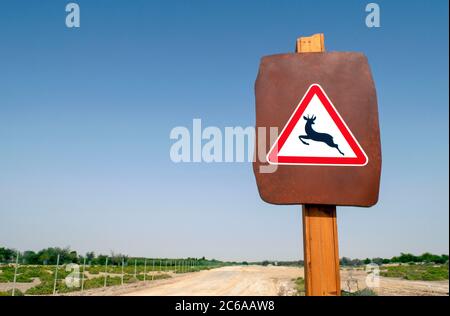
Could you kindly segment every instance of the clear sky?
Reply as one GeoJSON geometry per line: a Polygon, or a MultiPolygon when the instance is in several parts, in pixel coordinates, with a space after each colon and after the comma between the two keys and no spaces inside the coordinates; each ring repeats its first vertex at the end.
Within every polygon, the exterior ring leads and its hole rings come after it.
{"type": "Polygon", "coordinates": [[[192,126],[192,118],[201,118],[203,125],[226,126],[254,126],[254,84],[261,56],[293,51],[297,36],[324,32],[327,51],[357,51],[366,53],[371,65],[378,95],[382,140],[383,168],[379,203],[373,208],[338,208],[340,256],[361,257],[392,256],[402,252],[421,252],[449,253],[449,90],[448,1],[376,1],[381,7],[381,28],[369,29],[365,24],[367,1],[180,1],[76,1],[81,7],[81,28],[72,30],[65,26],[65,6],[69,1],[33,1],[1,0],[0,5],[0,245],[26,250],[54,246],[69,246],[81,252],[90,250],[107,253],[111,250],[137,256],[201,256],[230,260],[303,259],[300,206],[279,206],[266,204],[259,197],[250,163],[176,164],[170,160],[170,130],[176,126],[192,126]]]}

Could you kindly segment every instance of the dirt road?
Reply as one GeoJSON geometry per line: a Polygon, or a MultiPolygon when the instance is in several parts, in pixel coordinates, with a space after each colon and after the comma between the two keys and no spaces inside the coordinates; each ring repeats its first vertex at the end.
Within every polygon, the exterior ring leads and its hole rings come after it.
{"type": "Polygon", "coordinates": [[[128,296],[169,295],[187,295],[200,296],[207,295],[214,296],[223,295],[227,296],[240,295],[253,295],[257,296],[278,295],[292,295],[295,293],[293,280],[303,275],[303,269],[290,267],[236,266],[229,266],[220,268],[177,276],[173,278],[159,281],[159,283],[147,288],[137,290],[123,294],[128,296]]]}
{"type": "MultiPolygon", "coordinates": [[[[305,275],[303,268],[299,268],[275,266],[229,266],[215,269],[183,274],[177,274],[169,273],[172,277],[168,279],[133,283],[122,286],[114,286],[87,290],[81,295],[102,295],[151,296],[172,296],[176,295],[185,296],[233,296],[248,295],[261,296],[296,295],[294,280],[305,275]]],[[[430,295],[449,295],[449,281],[412,281],[395,278],[380,277],[379,284],[374,290],[378,295],[411,295],[415,296],[430,295]]],[[[367,273],[360,269],[342,269],[341,274],[341,289],[351,292],[367,288],[367,273]]],[[[79,291],[62,295],[80,295],[79,291]]]]}

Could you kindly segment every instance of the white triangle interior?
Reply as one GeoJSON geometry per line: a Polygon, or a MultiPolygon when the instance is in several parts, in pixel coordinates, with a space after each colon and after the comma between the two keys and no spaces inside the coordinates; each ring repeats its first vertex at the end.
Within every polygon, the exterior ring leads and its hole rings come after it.
{"type": "Polygon", "coordinates": [[[314,95],[301,117],[286,140],[286,141],[280,150],[277,156],[310,157],[320,157],[355,158],[356,155],[336,125],[317,95],[314,95]],[[306,139],[303,140],[310,145],[303,144],[298,137],[301,135],[306,135],[305,129],[306,121],[303,116],[316,117],[316,118],[312,126],[315,131],[319,133],[325,133],[331,135],[335,144],[339,146],[340,151],[345,155],[341,155],[337,149],[329,146],[325,143],[306,139]]]}

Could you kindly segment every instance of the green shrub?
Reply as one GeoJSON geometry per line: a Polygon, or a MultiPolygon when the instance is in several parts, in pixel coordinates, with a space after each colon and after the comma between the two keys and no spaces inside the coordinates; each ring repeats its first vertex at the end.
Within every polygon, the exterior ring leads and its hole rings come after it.
{"type": "Polygon", "coordinates": [[[364,288],[364,289],[353,292],[342,291],[341,295],[344,296],[377,296],[376,292],[373,290],[369,288],[364,288]]]}
{"type": "MultiPolygon", "coordinates": [[[[0,291],[0,296],[12,296],[12,290],[7,290],[9,291],[0,291]]],[[[20,290],[16,289],[14,293],[14,296],[24,296],[24,295],[20,290]]]]}
{"type": "MultiPolygon", "coordinates": [[[[0,291],[0,296],[12,296],[12,290],[7,290],[9,291],[0,291]]],[[[14,296],[24,296],[24,295],[21,290],[16,289],[14,292],[14,296]]]]}
{"type": "Polygon", "coordinates": [[[444,265],[436,266],[432,264],[417,264],[413,265],[404,265],[383,267],[384,270],[380,272],[380,275],[386,277],[391,277],[402,278],[408,280],[422,280],[429,281],[448,280],[448,264],[444,265]]]}
{"type": "Polygon", "coordinates": [[[298,278],[294,280],[294,281],[296,288],[296,295],[301,296],[305,296],[305,282],[303,278],[301,277],[298,278]]]}
{"type": "Polygon", "coordinates": [[[53,293],[53,284],[50,282],[44,282],[40,284],[29,289],[25,292],[25,294],[30,295],[48,295],[53,293]]]}

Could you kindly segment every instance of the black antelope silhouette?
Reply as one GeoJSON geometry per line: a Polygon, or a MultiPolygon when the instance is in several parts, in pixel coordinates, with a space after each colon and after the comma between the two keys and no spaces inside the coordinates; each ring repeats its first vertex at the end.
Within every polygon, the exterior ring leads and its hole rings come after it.
{"type": "Polygon", "coordinates": [[[312,115],[311,117],[303,116],[303,117],[307,122],[306,121],[305,129],[306,135],[300,135],[299,137],[300,141],[306,145],[309,145],[309,143],[305,142],[304,139],[322,142],[333,148],[337,149],[341,155],[345,154],[339,149],[337,144],[334,143],[333,138],[331,135],[324,133],[320,133],[315,131],[312,127],[313,124],[316,119],[316,116],[312,115]]]}

